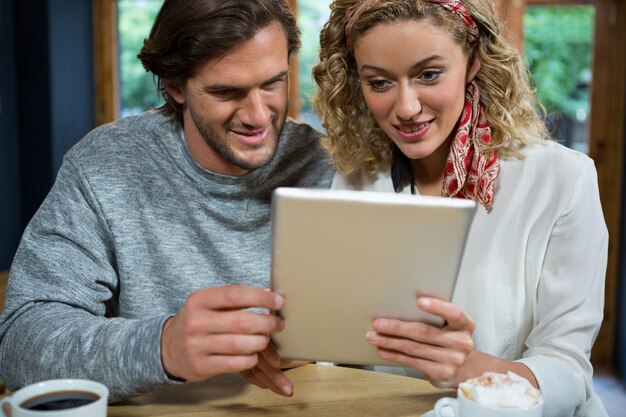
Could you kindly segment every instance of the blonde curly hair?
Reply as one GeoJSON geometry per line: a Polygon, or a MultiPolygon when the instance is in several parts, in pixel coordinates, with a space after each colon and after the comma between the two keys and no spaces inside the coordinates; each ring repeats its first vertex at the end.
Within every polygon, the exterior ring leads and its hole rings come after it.
{"type": "Polygon", "coordinates": [[[331,14],[320,35],[320,61],[313,69],[313,76],[319,88],[313,99],[314,109],[320,117],[327,132],[322,141],[324,147],[334,159],[337,170],[345,175],[359,170],[374,173],[389,169],[395,145],[378,126],[364,101],[353,51],[353,46],[363,34],[378,24],[400,21],[427,19],[437,26],[447,29],[455,41],[462,46],[468,57],[477,52],[481,65],[475,79],[479,87],[481,100],[484,106],[485,114],[491,125],[492,143],[482,151],[495,150],[500,158],[522,157],[519,149],[550,138],[545,123],[545,111],[538,105],[530,85],[528,72],[517,50],[504,39],[494,6],[490,0],[468,0],[462,1],[479,28],[479,39],[470,43],[470,34],[468,25],[456,15],[436,4],[423,0],[374,0],[364,13],[351,21],[348,42],[344,20],[347,9],[356,4],[355,0],[335,0],[331,5],[331,14]]]}

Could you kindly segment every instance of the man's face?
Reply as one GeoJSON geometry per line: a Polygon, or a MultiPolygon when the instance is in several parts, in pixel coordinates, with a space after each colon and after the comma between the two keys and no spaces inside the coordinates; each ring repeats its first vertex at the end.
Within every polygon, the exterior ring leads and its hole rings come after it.
{"type": "Polygon", "coordinates": [[[288,89],[288,44],[283,30],[278,22],[274,22],[247,41],[232,49],[223,56],[208,61],[191,75],[184,87],[177,89],[164,82],[169,94],[183,106],[183,117],[185,140],[192,155],[199,164],[210,171],[226,175],[241,175],[252,169],[263,166],[271,160],[276,150],[279,135],[287,115],[288,89]]]}

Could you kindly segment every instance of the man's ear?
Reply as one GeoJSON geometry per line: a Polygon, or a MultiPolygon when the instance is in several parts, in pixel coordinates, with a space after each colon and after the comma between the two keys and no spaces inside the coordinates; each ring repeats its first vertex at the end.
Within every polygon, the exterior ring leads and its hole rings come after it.
{"type": "Polygon", "coordinates": [[[184,92],[182,87],[178,87],[169,81],[165,80],[162,80],[163,87],[170,96],[178,103],[182,105],[186,102],[184,92]]]}
{"type": "Polygon", "coordinates": [[[476,50],[474,50],[468,62],[468,66],[466,78],[466,84],[468,84],[474,79],[478,72],[481,67],[481,63],[480,59],[476,50]]]}

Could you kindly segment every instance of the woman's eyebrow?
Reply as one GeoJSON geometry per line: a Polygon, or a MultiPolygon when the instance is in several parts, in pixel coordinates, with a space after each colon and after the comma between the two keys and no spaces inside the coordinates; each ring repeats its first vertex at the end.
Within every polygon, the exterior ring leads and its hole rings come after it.
{"type": "MultiPolygon", "coordinates": [[[[433,61],[440,60],[445,60],[445,58],[440,55],[434,54],[427,57],[415,63],[412,67],[412,69],[418,68],[423,66],[433,61]]],[[[360,67],[360,71],[371,70],[369,71],[381,72],[385,73],[389,71],[383,68],[373,65],[366,64],[360,67]]]]}

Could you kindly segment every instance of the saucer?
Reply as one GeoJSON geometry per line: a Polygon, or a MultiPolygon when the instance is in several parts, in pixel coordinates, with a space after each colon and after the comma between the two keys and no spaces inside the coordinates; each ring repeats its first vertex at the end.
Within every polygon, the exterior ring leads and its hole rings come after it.
{"type": "MultiPolygon", "coordinates": [[[[452,411],[447,407],[442,409],[442,413],[443,417],[454,417],[454,415],[452,411]]],[[[431,410],[422,415],[422,417],[435,417],[435,413],[434,410],[431,410]]]]}

